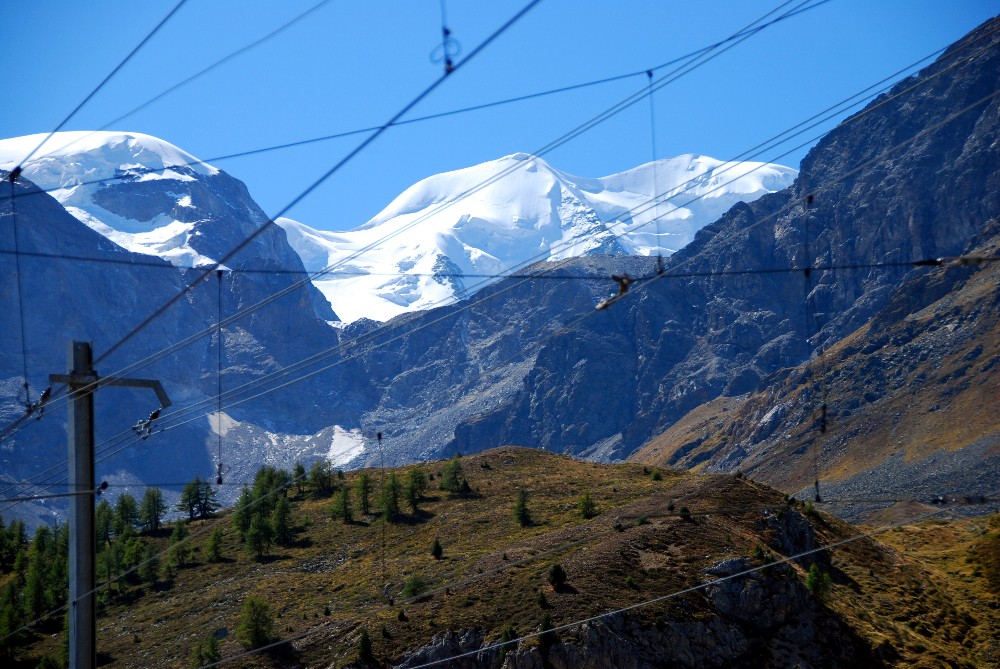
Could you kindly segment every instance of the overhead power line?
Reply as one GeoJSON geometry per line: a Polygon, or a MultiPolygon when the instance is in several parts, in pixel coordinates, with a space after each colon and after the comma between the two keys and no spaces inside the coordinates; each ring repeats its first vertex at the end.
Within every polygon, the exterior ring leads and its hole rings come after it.
{"type": "Polygon", "coordinates": [[[26,156],[19,163],[12,171],[15,175],[19,175],[23,167],[35,154],[54,134],[60,130],[115,76],[152,38],[174,15],[184,5],[187,0],[180,0],[170,11],[129,53],[51,132],[26,156]]]}
{"type": "MultiPolygon", "coordinates": [[[[941,264],[944,262],[954,263],[961,262],[959,263],[980,262],[988,262],[991,260],[987,258],[977,259],[961,258],[963,259],[937,259],[916,261],[916,265],[941,264]]],[[[802,268],[776,268],[772,269],[755,270],[753,271],[763,273],[780,272],[793,272],[802,271],[802,268]]],[[[951,116],[947,118],[938,125],[938,127],[948,122],[962,113],[963,113],[983,102],[981,99],[979,102],[975,103],[951,116]]],[[[827,269],[825,270],[834,269],[860,269],[866,267],[865,265],[844,265],[836,268],[814,268],[818,270],[827,269]]],[[[901,266],[899,267],[910,265],[910,263],[901,263],[895,264],[885,263],[879,265],[884,267],[893,266],[901,266]]],[[[919,136],[908,139],[910,140],[905,140],[895,147],[886,153],[890,152],[896,148],[912,141],[915,141],[919,136]]],[[[316,371],[300,378],[306,378],[326,369],[327,369],[331,366],[327,366],[325,369],[316,371]]],[[[254,397],[258,397],[262,394],[266,394],[267,392],[271,392],[278,388],[273,388],[269,390],[254,396],[254,397]]],[[[670,276],[678,277],[676,272],[671,272],[670,276]]],[[[714,273],[695,273],[701,275],[710,275],[714,273]]],[[[860,119],[860,115],[853,118],[852,120],[860,119]]],[[[773,214],[776,216],[784,212],[783,211],[773,214]]],[[[286,383],[279,387],[283,387],[289,384],[286,383]]],[[[379,346],[384,345],[389,342],[384,342],[379,346]]],[[[932,130],[937,128],[929,128],[928,131],[932,130]]],[[[874,158],[872,162],[880,158],[874,158]]],[[[758,224],[759,224],[765,221],[759,221],[758,224]]],[[[738,271],[734,273],[744,273],[738,271]]],[[[912,87],[906,91],[912,90],[912,87]]],[[[867,111],[863,113],[869,113],[867,111]]],[[[314,358],[318,356],[313,356],[314,358]]]]}
{"type": "MultiPolygon", "coordinates": [[[[746,28],[724,39],[649,68],[589,81],[504,99],[408,119],[401,119],[389,125],[395,127],[425,122],[559,94],[588,88],[642,76],[690,60],[735,40],[757,33],[759,28],[746,28]]],[[[383,126],[369,126],[285,143],[168,165],[161,168],[142,167],[129,171],[132,176],[203,164],[218,162],[294,148],[377,131],[383,126]]],[[[778,23],[818,7],[833,0],[821,0],[815,4],[797,9],[781,16],[773,23],[778,23]]],[[[74,186],[91,185],[119,181],[126,177],[114,176],[75,182],[74,186]]],[[[200,75],[200,73],[190,79],[180,83],[143,104],[144,107],[200,75]]],[[[140,109],[135,109],[101,127],[105,129],[140,109]]],[[[41,189],[43,193],[61,191],[65,186],[41,189]]],[[[205,70],[215,68],[221,61],[205,70]]],[[[17,197],[23,197],[34,193],[26,193],[17,197]]],[[[293,22],[305,16],[300,14],[293,22]]],[[[779,7],[765,15],[773,14],[779,7]]],[[[308,13],[319,7],[315,5],[308,13]]],[[[66,146],[81,140],[77,139],[66,146]]],[[[235,53],[226,58],[235,57],[235,53]]]]}
{"type": "MultiPolygon", "coordinates": [[[[174,84],[128,111],[102,125],[98,130],[92,131],[66,144],[52,153],[58,153],[97,132],[105,130],[115,125],[154,104],[165,97],[216,69],[278,36],[331,2],[331,0],[322,0],[316,4],[308,8],[277,28],[265,35],[239,48],[193,74],[174,84]]],[[[189,163],[184,163],[184,166],[196,164],[200,161],[189,163]]],[[[96,183],[96,180],[79,184],[90,183],[96,183]]],[[[133,175],[136,171],[142,174],[142,170],[134,170],[133,175]]],[[[182,165],[175,165],[171,167],[178,167],[182,165]]]]}
{"type": "MultiPolygon", "coordinates": [[[[199,277],[197,277],[178,294],[136,327],[122,339],[97,359],[94,364],[98,363],[122,345],[129,339],[178,301],[214,270],[227,260],[240,251],[265,229],[273,223],[273,219],[278,218],[320,184],[342,165],[371,141],[380,132],[384,131],[392,121],[401,117],[431,90],[442,82],[448,76],[447,72],[429,88],[400,112],[388,123],[380,127],[376,134],[371,136],[343,160],[303,192],[280,212],[249,236],[231,252],[203,270],[199,277]]],[[[164,356],[187,345],[198,338],[206,335],[203,333],[185,341],[163,350],[133,364],[117,373],[123,374],[127,373],[164,356]]],[[[310,279],[306,278],[267,298],[230,319],[237,319],[274,301],[308,283],[310,279]]],[[[468,62],[471,58],[504,30],[517,20],[540,0],[531,3],[515,17],[458,64],[455,69],[468,62]]],[[[345,262],[377,245],[400,234],[403,230],[398,230],[369,245],[339,262],[345,262]]],[[[662,87],[664,81],[668,84],[672,75],[681,76],[700,66],[716,56],[712,56],[706,60],[685,71],[680,67],[662,78],[657,86],[662,87]]],[[[511,172],[503,172],[492,179],[481,184],[475,189],[471,189],[460,195],[458,199],[463,199],[496,180],[511,172]]],[[[748,31],[744,37],[726,49],[730,48],[767,27],[776,23],[777,19],[756,27],[753,31],[748,31]]],[[[629,96],[633,104],[648,92],[646,88],[637,95],[629,96]]],[[[777,10],[771,10],[760,19],[750,24],[749,29],[777,10]]],[[[411,223],[409,227],[425,220],[428,214],[411,223]]],[[[809,0],[803,0],[796,9],[808,4],[809,0]]],[[[786,0],[778,9],[789,4],[793,0],[786,0]]],[[[9,436],[10,432],[8,427],[1,436],[9,436]]],[[[588,121],[588,128],[596,127],[594,123],[588,121]]],[[[787,12],[779,18],[785,18],[792,13],[787,12]]],[[[327,272],[332,268],[328,267],[321,272],[327,272]]],[[[819,5],[830,0],[820,0],[819,5]]],[[[565,137],[560,140],[564,142],[570,140],[565,137]]],[[[205,332],[210,333],[215,330],[210,328],[205,332]]],[[[613,107],[620,107],[621,103],[613,107]]],[[[223,327],[220,322],[219,327],[223,327]]]]}
{"type": "MultiPolygon", "coordinates": [[[[279,218],[301,201],[361,152],[398,120],[439,87],[451,73],[446,73],[435,80],[387,121],[296,196],[272,218],[241,240],[234,248],[205,268],[195,278],[95,359],[93,364],[98,364],[123,346],[141,331],[187,295],[199,284],[204,281],[229,260],[244,249],[274,224],[274,219],[279,218]]],[[[513,26],[542,0],[532,0],[491,34],[454,66],[452,73],[465,66],[487,47],[513,26]]],[[[137,362],[111,378],[141,366],[137,362]]],[[[66,388],[62,387],[55,392],[61,397],[66,388]]],[[[9,435],[9,425],[2,434],[9,435]]]]}

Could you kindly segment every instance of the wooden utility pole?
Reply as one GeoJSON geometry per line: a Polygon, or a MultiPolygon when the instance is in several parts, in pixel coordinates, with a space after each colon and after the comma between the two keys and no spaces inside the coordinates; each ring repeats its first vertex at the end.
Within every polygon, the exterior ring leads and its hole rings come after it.
{"type": "Polygon", "coordinates": [[[68,385],[71,398],[67,423],[70,491],[77,493],[71,497],[69,555],[69,603],[70,607],[69,644],[69,665],[71,669],[93,669],[96,665],[96,570],[94,505],[95,485],[94,462],[94,426],[93,393],[100,387],[106,385],[151,388],[156,392],[163,409],[171,403],[160,383],[154,380],[112,378],[100,379],[93,368],[91,343],[74,341],[69,346],[68,362],[71,371],[68,375],[50,374],[50,383],[62,383],[68,385]]]}

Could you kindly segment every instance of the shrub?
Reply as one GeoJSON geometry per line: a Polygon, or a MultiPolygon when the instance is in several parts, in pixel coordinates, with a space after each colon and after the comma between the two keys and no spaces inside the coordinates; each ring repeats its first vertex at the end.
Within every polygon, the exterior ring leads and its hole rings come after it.
{"type": "Polygon", "coordinates": [[[549,569],[547,577],[549,583],[556,589],[564,585],[567,579],[567,574],[561,566],[560,564],[556,563],[549,569]]]}
{"type": "Polygon", "coordinates": [[[690,510],[686,506],[682,506],[679,512],[680,516],[683,520],[688,522],[692,521],[692,516],[690,510]]]}
{"type": "Polygon", "coordinates": [[[417,597],[426,590],[427,584],[425,580],[420,575],[416,574],[408,578],[403,587],[402,596],[407,599],[409,599],[417,597]]]}
{"type": "Polygon", "coordinates": [[[660,471],[658,470],[654,470],[652,474],[651,479],[654,481],[661,481],[662,479],[662,475],[660,471]]]}
{"type": "Polygon", "coordinates": [[[578,503],[578,509],[581,515],[585,519],[591,519],[597,515],[597,511],[596,504],[590,495],[589,491],[586,491],[581,497],[578,503]]]}
{"type": "Polygon", "coordinates": [[[431,551],[432,556],[437,560],[441,559],[443,555],[443,549],[440,543],[439,538],[435,537],[434,543],[433,543],[431,551]]]}
{"type": "Polygon", "coordinates": [[[625,580],[625,586],[630,589],[638,589],[638,587],[633,576],[632,575],[628,575],[625,580]]]}
{"type": "Polygon", "coordinates": [[[805,583],[808,590],[817,598],[824,601],[829,596],[831,588],[831,578],[829,573],[819,568],[817,564],[813,562],[807,575],[805,583]]]}
{"type": "Polygon", "coordinates": [[[540,608],[545,609],[549,608],[549,604],[546,596],[543,591],[539,590],[536,597],[536,602],[540,608]]]}

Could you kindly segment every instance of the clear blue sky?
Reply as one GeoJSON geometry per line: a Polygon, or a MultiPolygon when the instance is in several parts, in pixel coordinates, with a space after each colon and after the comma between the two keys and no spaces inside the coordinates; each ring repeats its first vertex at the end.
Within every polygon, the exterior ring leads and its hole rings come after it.
{"type": "MultiPolygon", "coordinates": [[[[429,54],[440,43],[440,0],[332,0],[274,39],[220,67],[112,128],[156,135],[205,160],[231,153],[376,125],[386,120],[442,73],[429,54]]],[[[953,41],[1000,11],[996,0],[835,0],[760,33],[655,95],[657,157],[697,152],[725,160],[953,41]]],[[[455,74],[409,115],[420,116],[646,69],[721,40],[778,6],[778,1],[719,0],[712,2],[545,0],[509,31],[455,74]]],[[[392,129],[287,214],[318,229],[348,229],[366,222],[409,185],[431,174],[468,166],[519,151],[531,152],[647,84],[639,77],[527,102],[392,129]]],[[[4,108],[0,118],[0,138],[51,131],[176,3],[172,0],[71,2],[7,3],[0,28],[5,57],[2,73],[4,108]]],[[[193,73],[265,34],[319,1],[190,0],[65,129],[96,129],[193,73]]],[[[363,139],[361,135],[253,157],[213,162],[245,183],[266,212],[273,215],[363,139]]],[[[651,160],[649,108],[645,102],[545,156],[557,169],[583,176],[604,176],[651,160]]],[[[466,54],[527,1],[446,0],[448,24],[466,54]]],[[[798,167],[804,149],[776,160],[777,150],[760,158],[798,167]]]]}

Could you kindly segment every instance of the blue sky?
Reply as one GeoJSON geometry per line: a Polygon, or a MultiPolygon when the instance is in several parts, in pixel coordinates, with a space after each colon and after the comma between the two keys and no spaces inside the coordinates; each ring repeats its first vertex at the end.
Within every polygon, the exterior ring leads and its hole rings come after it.
{"type": "MultiPolygon", "coordinates": [[[[110,128],[156,135],[203,159],[377,125],[387,120],[442,73],[429,56],[441,40],[441,0],[330,0],[290,29],[110,128]]],[[[734,156],[957,39],[998,12],[998,2],[982,0],[833,0],[763,31],[654,95],[657,157],[697,152],[725,160],[734,156]]],[[[452,76],[408,116],[421,116],[643,70],[722,40],[782,3],[723,0],[712,2],[544,0],[509,31],[452,76]]],[[[287,214],[313,227],[334,230],[354,228],[375,215],[405,188],[424,177],[522,151],[532,152],[646,85],[645,75],[617,82],[389,130],[287,214]]],[[[176,3],[158,1],[62,1],[7,5],[0,32],[6,55],[2,76],[5,104],[0,119],[0,138],[51,131],[176,3]]],[[[320,1],[190,0],[64,129],[93,130],[316,5],[320,1]]],[[[212,163],[242,180],[269,215],[282,209],[365,137],[357,135],[302,147],[212,163]]],[[[593,178],[621,171],[651,160],[649,105],[646,100],[545,156],[556,169],[593,178]]],[[[517,11],[526,1],[446,0],[447,22],[464,55],[517,11]]],[[[797,167],[806,149],[778,158],[789,146],[758,157],[797,167]]]]}

